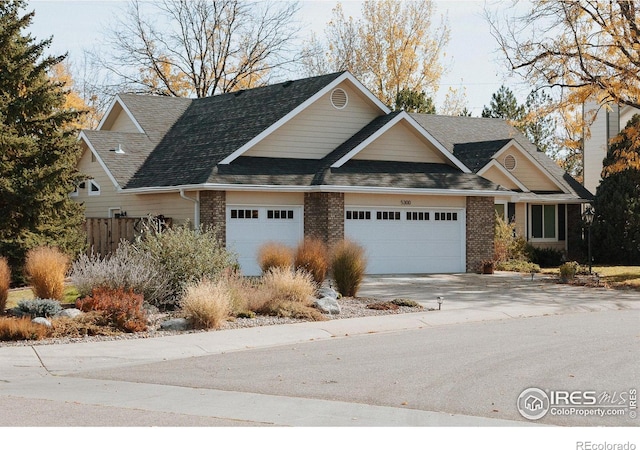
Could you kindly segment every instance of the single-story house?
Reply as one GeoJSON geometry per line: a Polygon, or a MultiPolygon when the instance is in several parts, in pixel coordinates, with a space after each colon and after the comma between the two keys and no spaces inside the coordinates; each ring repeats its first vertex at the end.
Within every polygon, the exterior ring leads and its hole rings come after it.
{"type": "Polygon", "coordinates": [[[264,242],[276,241],[295,246],[306,236],[319,237],[329,244],[348,237],[366,248],[369,274],[476,272],[483,260],[492,259],[495,211],[517,222],[518,230],[535,244],[571,251],[570,230],[579,229],[581,204],[590,201],[592,195],[504,121],[495,119],[425,115],[390,110],[347,71],[198,99],[123,94],[116,97],[96,130],[83,130],[78,137],[84,149],[78,169],[89,177],[72,195],[86,206],[86,217],[144,217],[150,214],[171,217],[173,222],[215,226],[223,243],[238,254],[243,274],[259,274],[255,253],[264,242]]]}

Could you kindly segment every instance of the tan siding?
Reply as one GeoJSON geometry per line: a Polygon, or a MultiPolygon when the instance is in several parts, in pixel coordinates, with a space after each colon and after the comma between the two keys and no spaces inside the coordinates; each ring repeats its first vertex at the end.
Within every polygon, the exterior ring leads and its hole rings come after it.
{"type": "Polygon", "coordinates": [[[246,156],[316,159],[322,158],[382,113],[347,82],[344,82],[338,86],[342,88],[348,93],[348,104],[344,109],[338,110],[331,105],[329,92],[244,154],[246,156]]]}
{"type": "Polygon", "coordinates": [[[400,207],[445,207],[466,208],[466,198],[464,197],[405,195],[375,195],[365,194],[345,193],[345,207],[354,206],[377,206],[400,207]],[[411,202],[411,205],[403,204],[403,200],[411,202]]]}
{"type": "MultiPolygon", "coordinates": [[[[590,127],[590,137],[584,141],[584,185],[590,192],[594,193],[601,179],[602,162],[606,155],[607,147],[607,126],[606,121],[607,115],[605,110],[600,110],[594,121],[590,127]]],[[[590,107],[595,105],[586,104],[585,108],[590,107]]]]}
{"type": "Polygon", "coordinates": [[[526,237],[526,205],[523,203],[517,203],[515,206],[515,213],[516,233],[520,236],[526,237]]]}
{"type": "Polygon", "coordinates": [[[494,183],[504,187],[508,189],[515,190],[520,190],[520,187],[510,179],[496,167],[492,167],[482,174],[482,177],[486,178],[494,183]]]}
{"type": "Polygon", "coordinates": [[[227,191],[226,196],[226,203],[229,205],[283,205],[299,206],[304,204],[304,193],[275,193],[253,192],[239,192],[227,191]]]}
{"type": "MultiPolygon", "coordinates": [[[[75,200],[84,204],[86,217],[104,218],[109,217],[109,208],[120,208],[120,213],[126,212],[128,217],[144,217],[150,214],[171,217],[175,223],[182,223],[186,220],[194,221],[194,203],[180,198],[179,193],[153,194],[130,194],[118,193],[116,188],[98,162],[91,162],[91,152],[86,149],[79,163],[79,171],[92,179],[99,185],[101,190],[100,195],[96,196],[88,196],[88,183],[86,188],[81,190],[75,200]]],[[[196,192],[187,192],[186,195],[192,198],[196,197],[196,192]]]]}
{"type": "Polygon", "coordinates": [[[113,108],[109,117],[105,121],[101,129],[102,130],[122,132],[126,132],[139,133],[138,129],[128,115],[122,108],[119,104],[116,103],[113,108]]]}
{"type": "Polygon", "coordinates": [[[352,158],[354,159],[369,160],[396,161],[430,163],[444,163],[448,162],[439,151],[434,148],[425,138],[419,135],[403,121],[396,124],[352,158]]]}
{"type": "Polygon", "coordinates": [[[522,184],[532,191],[560,191],[560,189],[549,177],[546,173],[541,170],[515,147],[512,147],[504,152],[497,158],[497,162],[504,166],[504,160],[507,155],[513,155],[516,159],[516,167],[511,172],[522,184]]]}

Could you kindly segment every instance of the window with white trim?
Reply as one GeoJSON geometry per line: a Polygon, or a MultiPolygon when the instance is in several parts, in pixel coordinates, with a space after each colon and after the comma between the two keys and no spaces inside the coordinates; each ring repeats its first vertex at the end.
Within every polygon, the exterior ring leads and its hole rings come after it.
{"type": "Polygon", "coordinates": [[[434,219],[437,221],[457,221],[458,219],[458,213],[456,212],[435,212],[434,215],[434,219]]]}
{"type": "Polygon", "coordinates": [[[429,221],[430,219],[430,213],[428,212],[406,211],[406,220],[409,221],[429,221]]]}
{"type": "Polygon", "coordinates": [[[369,211],[357,211],[347,210],[346,213],[346,219],[349,220],[371,220],[371,212],[369,211]]]}
{"type": "Polygon", "coordinates": [[[267,210],[267,219],[283,219],[285,220],[294,219],[294,211],[292,210],[267,210]]]}
{"type": "Polygon", "coordinates": [[[230,215],[231,219],[259,219],[259,213],[257,209],[230,209],[230,215]]]}
{"type": "Polygon", "coordinates": [[[101,190],[99,184],[93,180],[89,180],[89,184],[88,193],[89,196],[99,196],[101,192],[101,190]]]}
{"type": "Polygon", "coordinates": [[[376,219],[379,220],[401,220],[401,215],[400,211],[377,211],[376,215],[376,219]]]}
{"type": "Polygon", "coordinates": [[[530,223],[531,237],[532,239],[557,241],[557,209],[556,205],[531,204],[530,207],[530,223]]]}

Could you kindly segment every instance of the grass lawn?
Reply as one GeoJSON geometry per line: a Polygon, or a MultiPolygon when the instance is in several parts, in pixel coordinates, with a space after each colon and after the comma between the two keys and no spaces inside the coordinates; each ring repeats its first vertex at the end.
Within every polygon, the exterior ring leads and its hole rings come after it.
{"type": "MultiPolygon", "coordinates": [[[[630,288],[640,290],[640,266],[592,266],[592,272],[599,274],[600,280],[611,288],[630,288]]],[[[556,268],[552,269],[543,269],[542,273],[558,275],[560,271],[556,268]]]]}
{"type": "MultiPolygon", "coordinates": [[[[8,309],[17,306],[18,302],[22,300],[31,300],[35,298],[35,295],[32,290],[28,287],[24,288],[10,290],[8,296],[6,308],[8,309]]],[[[65,296],[61,303],[74,303],[78,297],[78,293],[74,286],[69,286],[65,288],[65,296]]]]}

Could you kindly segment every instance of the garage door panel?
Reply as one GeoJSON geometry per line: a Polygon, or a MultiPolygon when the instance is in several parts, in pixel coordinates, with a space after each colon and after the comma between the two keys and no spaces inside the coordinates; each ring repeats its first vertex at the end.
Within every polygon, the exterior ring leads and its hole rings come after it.
{"type": "Polygon", "coordinates": [[[303,236],[303,208],[299,206],[260,206],[250,207],[228,205],[226,213],[227,217],[226,232],[227,248],[237,254],[242,273],[246,275],[259,275],[261,271],[257,261],[258,252],[261,246],[270,241],[281,243],[293,247],[298,245],[303,236]]]}
{"type": "Polygon", "coordinates": [[[368,262],[367,272],[372,274],[397,273],[448,273],[463,272],[465,268],[465,236],[464,209],[396,209],[388,208],[346,208],[345,223],[345,236],[361,244],[366,250],[368,262]],[[349,220],[349,216],[354,217],[359,213],[359,220],[349,220]]]}

